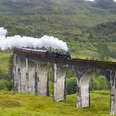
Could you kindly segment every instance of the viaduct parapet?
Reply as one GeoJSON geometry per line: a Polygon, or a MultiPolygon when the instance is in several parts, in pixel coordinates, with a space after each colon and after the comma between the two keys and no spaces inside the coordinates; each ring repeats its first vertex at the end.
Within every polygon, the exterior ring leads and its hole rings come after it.
{"type": "Polygon", "coordinates": [[[90,105],[90,96],[89,85],[90,79],[91,79],[94,72],[98,72],[105,76],[108,81],[111,90],[110,95],[110,114],[116,114],[116,63],[112,62],[104,62],[100,61],[88,60],[76,59],[68,60],[40,57],[35,54],[25,53],[22,51],[15,50],[14,52],[13,59],[13,72],[14,86],[18,92],[22,92],[35,94],[39,96],[49,96],[49,88],[48,84],[49,80],[49,73],[50,69],[52,69],[53,75],[53,91],[54,101],[58,102],[64,100],[66,96],[66,74],[68,69],[71,69],[75,76],[77,80],[77,102],[76,104],[77,108],[89,107],[90,105]]]}

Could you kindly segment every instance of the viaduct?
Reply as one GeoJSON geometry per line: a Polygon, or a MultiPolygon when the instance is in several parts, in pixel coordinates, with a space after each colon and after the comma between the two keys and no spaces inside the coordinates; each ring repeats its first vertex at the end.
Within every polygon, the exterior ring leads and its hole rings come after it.
{"type": "Polygon", "coordinates": [[[108,62],[89,60],[76,59],[68,60],[62,60],[51,58],[52,59],[39,57],[38,56],[34,54],[25,53],[22,51],[15,50],[14,52],[13,59],[13,72],[14,86],[18,92],[22,92],[35,94],[39,96],[48,96],[49,94],[48,86],[49,76],[49,69],[51,68],[53,72],[53,86],[54,84],[53,91],[54,101],[58,102],[64,100],[66,95],[65,96],[66,91],[65,89],[66,77],[67,69],[71,69],[75,76],[76,76],[77,82],[77,102],[76,104],[77,108],[89,107],[90,105],[90,97],[89,84],[90,80],[92,77],[93,72],[98,72],[105,76],[108,81],[111,90],[110,95],[110,114],[116,114],[116,63],[112,62],[108,62]]]}

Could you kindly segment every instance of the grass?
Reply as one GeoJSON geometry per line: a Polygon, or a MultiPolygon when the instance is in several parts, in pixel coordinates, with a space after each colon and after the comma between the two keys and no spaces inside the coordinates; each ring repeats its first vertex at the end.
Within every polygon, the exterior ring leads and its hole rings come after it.
{"type": "Polygon", "coordinates": [[[9,62],[11,54],[12,53],[0,52],[0,68],[2,71],[6,71],[4,70],[7,69],[9,65],[9,62]]]}
{"type": "Polygon", "coordinates": [[[53,102],[53,101],[52,97],[40,97],[33,95],[28,94],[11,92],[5,91],[1,91],[0,94],[0,116],[110,116],[109,113],[110,106],[109,103],[110,96],[109,91],[95,91],[91,92],[91,107],[89,108],[77,109],[75,108],[76,100],[76,95],[68,95],[66,100],[62,102],[53,102]]]}

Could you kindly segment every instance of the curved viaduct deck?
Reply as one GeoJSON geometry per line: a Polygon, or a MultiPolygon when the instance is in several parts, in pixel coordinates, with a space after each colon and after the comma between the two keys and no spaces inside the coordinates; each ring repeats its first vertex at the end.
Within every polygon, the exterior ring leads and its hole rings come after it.
{"type": "Polygon", "coordinates": [[[36,52],[33,54],[26,52],[22,50],[15,49],[14,51],[13,62],[13,71],[14,85],[18,92],[22,92],[35,93],[39,96],[45,96],[49,95],[48,86],[48,82],[49,78],[48,78],[50,66],[51,68],[52,66],[54,82],[53,80],[54,86],[54,101],[60,101],[66,98],[65,93],[66,73],[68,68],[70,68],[75,75],[77,80],[77,94],[78,92],[77,101],[77,108],[88,107],[90,106],[90,100],[89,83],[93,73],[98,71],[107,78],[108,81],[110,86],[111,91],[110,104],[110,113],[112,114],[116,114],[116,62],[108,62],[92,60],[77,59],[67,60],[57,58],[51,58],[39,57],[36,53],[38,52],[36,52]]]}

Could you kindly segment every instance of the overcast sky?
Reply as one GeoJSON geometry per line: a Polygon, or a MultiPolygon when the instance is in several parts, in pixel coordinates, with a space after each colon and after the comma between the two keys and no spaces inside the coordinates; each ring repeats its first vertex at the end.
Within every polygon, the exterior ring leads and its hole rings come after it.
{"type": "MultiPolygon", "coordinates": [[[[86,0],[84,1],[89,1],[94,2],[96,0],[86,0]]],[[[112,0],[115,2],[116,2],[116,0],[112,0]]]]}
{"type": "Polygon", "coordinates": [[[84,0],[87,1],[92,1],[93,2],[95,0],[84,0]]]}

